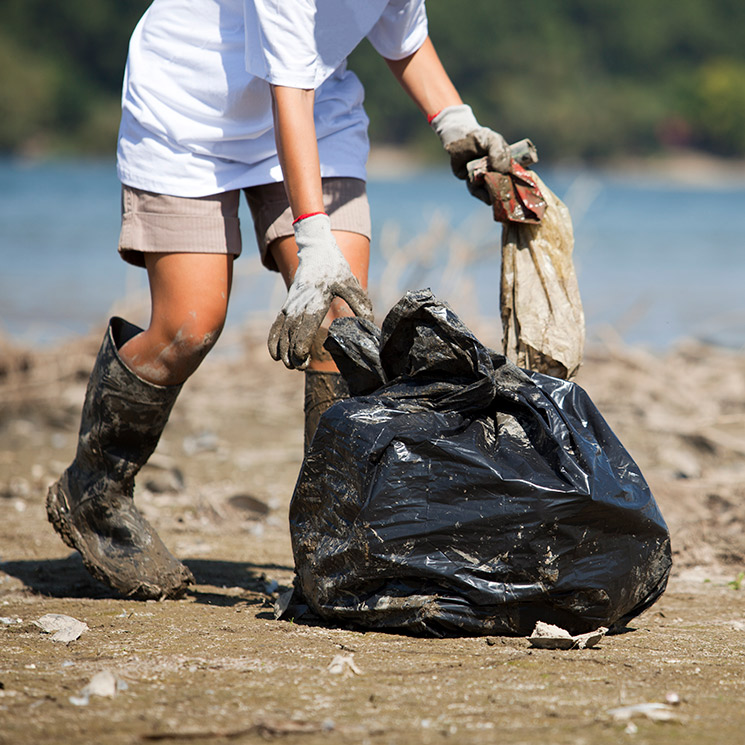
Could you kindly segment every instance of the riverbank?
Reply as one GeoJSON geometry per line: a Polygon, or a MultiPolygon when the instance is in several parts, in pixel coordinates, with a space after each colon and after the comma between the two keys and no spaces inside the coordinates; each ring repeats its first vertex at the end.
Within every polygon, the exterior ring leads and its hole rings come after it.
{"type": "MultiPolygon", "coordinates": [[[[598,649],[568,652],[530,650],[524,638],[434,640],[274,621],[272,607],[278,592],[293,580],[287,513],[302,448],[302,378],[268,359],[264,324],[227,331],[217,351],[186,385],[156,454],[138,479],[136,501],[167,543],[192,569],[198,584],[185,600],[144,604],[118,599],[94,581],[46,523],[43,504],[47,486],[72,459],[85,384],[101,337],[95,333],[50,350],[6,348],[0,352],[0,639],[0,744],[17,745],[54,739],[57,743],[220,742],[224,738],[248,743],[277,738],[313,745],[356,742],[383,743],[587,743],[617,742],[638,731],[640,743],[735,742],[741,733],[745,618],[745,353],[693,343],[681,344],[663,354],[626,346],[610,334],[589,349],[579,379],[645,473],[671,530],[675,563],[670,587],[660,602],[632,623],[629,633],[606,638],[598,649]],[[46,613],[62,613],[83,620],[89,627],[77,641],[56,645],[32,623],[46,613]],[[71,704],[93,675],[106,669],[128,686],[111,698],[92,697],[86,707],[71,704]],[[622,705],[667,701],[671,721],[619,720],[611,711],[622,705]],[[356,667],[336,675],[329,667],[336,655],[351,656],[356,667]]],[[[486,341],[489,326],[473,330],[486,341]]]]}

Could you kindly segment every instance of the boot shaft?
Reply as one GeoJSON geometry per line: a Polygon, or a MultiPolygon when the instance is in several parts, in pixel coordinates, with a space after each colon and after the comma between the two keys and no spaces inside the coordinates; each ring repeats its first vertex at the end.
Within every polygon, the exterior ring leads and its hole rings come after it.
{"type": "Polygon", "coordinates": [[[327,372],[312,370],[305,370],[305,400],[304,404],[305,418],[305,428],[304,435],[305,451],[307,452],[316,430],[321,416],[332,404],[349,397],[349,389],[342,375],[337,372],[327,372]]]}
{"type": "Polygon", "coordinates": [[[123,363],[118,351],[127,341],[143,330],[117,317],[111,319],[89,379],[82,413],[77,452],[73,465],[82,484],[81,492],[88,492],[92,483],[103,478],[120,483],[130,490],[133,478],[155,449],[182,386],[159,386],[142,380],[123,363]]]}
{"type": "Polygon", "coordinates": [[[141,330],[121,319],[113,318],[109,325],[89,380],[83,409],[76,458],[58,481],[50,487],[46,503],[48,518],[67,545],[79,551],[86,567],[92,575],[125,596],[149,599],[181,596],[194,579],[189,570],[171,555],[153,528],[135,507],[133,499],[134,477],[155,449],[181,386],[161,387],[142,380],[124,365],[118,349],[141,330]]]}

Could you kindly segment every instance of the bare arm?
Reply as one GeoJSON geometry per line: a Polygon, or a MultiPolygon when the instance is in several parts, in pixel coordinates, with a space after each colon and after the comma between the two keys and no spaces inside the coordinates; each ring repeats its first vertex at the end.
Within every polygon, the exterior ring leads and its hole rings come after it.
{"type": "Polygon", "coordinates": [[[431,41],[428,37],[419,49],[409,56],[399,60],[386,60],[391,71],[403,88],[429,120],[445,107],[464,103],[444,68],[431,41]]]}
{"type": "MultiPolygon", "coordinates": [[[[318,151],[313,115],[315,91],[272,85],[272,92],[276,142],[286,190],[294,217],[324,210],[318,151]]],[[[411,55],[399,60],[385,60],[394,76],[423,113],[430,119],[445,107],[462,104],[461,99],[440,61],[431,40],[427,38],[420,48],[411,55]]]]}
{"type": "Polygon", "coordinates": [[[324,210],[318,149],[313,115],[315,91],[281,86],[272,86],[275,135],[279,158],[283,173],[285,187],[294,217],[324,210]]]}
{"type": "Polygon", "coordinates": [[[275,137],[287,195],[294,219],[293,230],[298,252],[298,262],[285,302],[270,331],[268,342],[270,354],[276,360],[282,360],[288,368],[304,368],[308,363],[313,340],[335,297],[341,297],[357,316],[372,318],[372,308],[368,297],[353,274],[332,233],[330,218],[325,214],[318,147],[314,123],[314,90],[272,86],[275,137]]]}
{"type": "MultiPolygon", "coordinates": [[[[452,170],[457,177],[466,180],[468,174],[467,163],[487,156],[489,170],[505,172],[510,168],[511,156],[507,143],[500,134],[479,124],[469,106],[465,105],[443,66],[429,37],[414,54],[399,60],[385,60],[393,74],[404,89],[424,114],[450,157],[452,170]]],[[[483,201],[490,203],[487,192],[477,184],[469,184],[469,192],[483,201]]]]}

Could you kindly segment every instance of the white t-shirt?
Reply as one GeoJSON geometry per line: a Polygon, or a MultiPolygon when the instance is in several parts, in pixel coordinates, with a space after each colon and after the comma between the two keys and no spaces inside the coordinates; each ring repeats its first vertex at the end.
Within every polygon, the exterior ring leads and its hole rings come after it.
{"type": "Polygon", "coordinates": [[[346,68],[346,57],[366,35],[381,56],[396,60],[415,52],[428,36],[424,0],[155,0],[137,26],[131,38],[125,75],[118,147],[118,171],[121,182],[134,187],[171,195],[193,197],[282,180],[274,137],[269,83],[316,90],[315,121],[322,175],[364,178],[369,145],[362,87],[356,76],[346,68]]]}

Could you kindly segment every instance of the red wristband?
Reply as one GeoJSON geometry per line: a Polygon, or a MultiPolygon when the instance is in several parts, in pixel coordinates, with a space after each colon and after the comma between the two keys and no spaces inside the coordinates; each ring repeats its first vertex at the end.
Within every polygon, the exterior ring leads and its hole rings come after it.
{"type": "Polygon", "coordinates": [[[326,215],[325,211],[317,211],[315,212],[307,213],[299,216],[293,220],[292,225],[294,225],[302,220],[313,216],[320,215],[326,215]]]}

